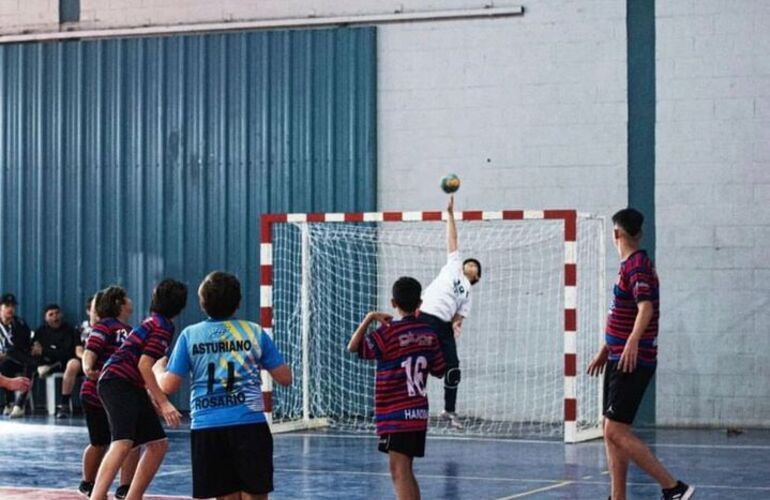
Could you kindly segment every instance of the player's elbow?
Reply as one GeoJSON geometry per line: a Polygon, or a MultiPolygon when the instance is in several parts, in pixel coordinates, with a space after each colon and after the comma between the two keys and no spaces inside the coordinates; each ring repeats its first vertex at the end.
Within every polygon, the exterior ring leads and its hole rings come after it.
{"type": "Polygon", "coordinates": [[[292,372],[288,365],[284,364],[275,369],[270,371],[270,374],[274,381],[281,385],[286,386],[291,385],[293,381],[293,377],[292,372]]]}

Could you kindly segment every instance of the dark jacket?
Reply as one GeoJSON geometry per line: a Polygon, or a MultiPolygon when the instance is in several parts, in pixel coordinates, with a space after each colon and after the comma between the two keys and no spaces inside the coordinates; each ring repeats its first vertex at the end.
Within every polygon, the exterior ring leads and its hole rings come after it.
{"type": "Polygon", "coordinates": [[[5,330],[10,329],[10,342],[7,342],[4,334],[0,331],[0,343],[3,347],[1,348],[6,354],[8,358],[12,359],[20,364],[33,364],[31,353],[31,334],[29,328],[24,320],[18,316],[14,316],[9,326],[2,325],[5,330]]]}
{"type": "Polygon", "coordinates": [[[80,337],[74,328],[65,322],[63,322],[58,329],[54,329],[44,323],[35,330],[34,342],[40,343],[42,347],[41,363],[45,364],[57,362],[64,364],[70,359],[75,358],[75,347],[78,345],[80,337]]]}

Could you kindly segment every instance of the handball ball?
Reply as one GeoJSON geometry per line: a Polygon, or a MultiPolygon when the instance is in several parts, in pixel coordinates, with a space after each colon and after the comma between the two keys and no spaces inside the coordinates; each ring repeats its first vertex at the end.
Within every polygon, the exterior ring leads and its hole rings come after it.
{"type": "Polygon", "coordinates": [[[440,185],[443,191],[447,193],[452,193],[456,192],[459,188],[461,183],[460,179],[454,174],[449,174],[442,178],[440,185]]]}

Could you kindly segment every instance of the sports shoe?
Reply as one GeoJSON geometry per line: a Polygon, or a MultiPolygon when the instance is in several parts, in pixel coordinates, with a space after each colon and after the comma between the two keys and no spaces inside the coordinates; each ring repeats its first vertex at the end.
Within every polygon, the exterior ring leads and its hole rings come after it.
{"type": "Polygon", "coordinates": [[[457,429],[463,429],[464,426],[455,412],[442,411],[440,415],[441,419],[449,420],[449,425],[457,429]]]}
{"type": "Polygon", "coordinates": [[[95,483],[82,480],[78,488],[78,492],[85,497],[88,498],[91,496],[91,493],[95,483]]]}
{"type": "Polygon", "coordinates": [[[123,484],[118,487],[115,492],[114,497],[117,499],[125,499],[127,495],[130,488],[130,484],[123,484]]]}
{"type": "Polygon", "coordinates": [[[6,405],[3,410],[3,415],[6,416],[10,415],[10,412],[11,414],[13,408],[13,404],[10,403],[6,405]]]}
{"type": "Polygon", "coordinates": [[[24,416],[25,414],[24,408],[18,405],[14,405],[12,410],[9,415],[9,418],[20,418],[24,416]]]}
{"type": "Polygon", "coordinates": [[[68,408],[63,405],[59,405],[56,407],[55,418],[57,419],[61,419],[68,418],[70,415],[69,408],[68,408]]]}
{"type": "Polygon", "coordinates": [[[695,490],[694,487],[688,485],[680,481],[677,481],[677,485],[670,489],[663,489],[662,492],[661,500],[687,500],[691,498],[695,490]]]}

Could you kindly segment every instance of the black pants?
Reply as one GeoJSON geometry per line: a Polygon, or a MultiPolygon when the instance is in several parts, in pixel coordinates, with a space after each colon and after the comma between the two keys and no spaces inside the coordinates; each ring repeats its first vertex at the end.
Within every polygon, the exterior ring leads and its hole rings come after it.
{"type": "Polygon", "coordinates": [[[444,321],[437,317],[430,314],[421,312],[418,319],[431,327],[437,335],[439,340],[446,367],[444,394],[445,403],[444,408],[446,412],[455,412],[456,406],[458,379],[457,383],[450,383],[450,370],[459,370],[459,359],[457,353],[456,343],[451,322],[444,321]]]}
{"type": "MultiPolygon", "coordinates": [[[[8,351],[5,358],[0,364],[0,373],[4,376],[9,378],[20,376],[31,378],[36,368],[33,360],[24,356],[20,356],[12,351],[8,351]]],[[[14,391],[5,389],[5,403],[8,404],[12,402],[16,405],[24,407],[26,401],[27,393],[22,393],[14,399],[14,391]]]]}

